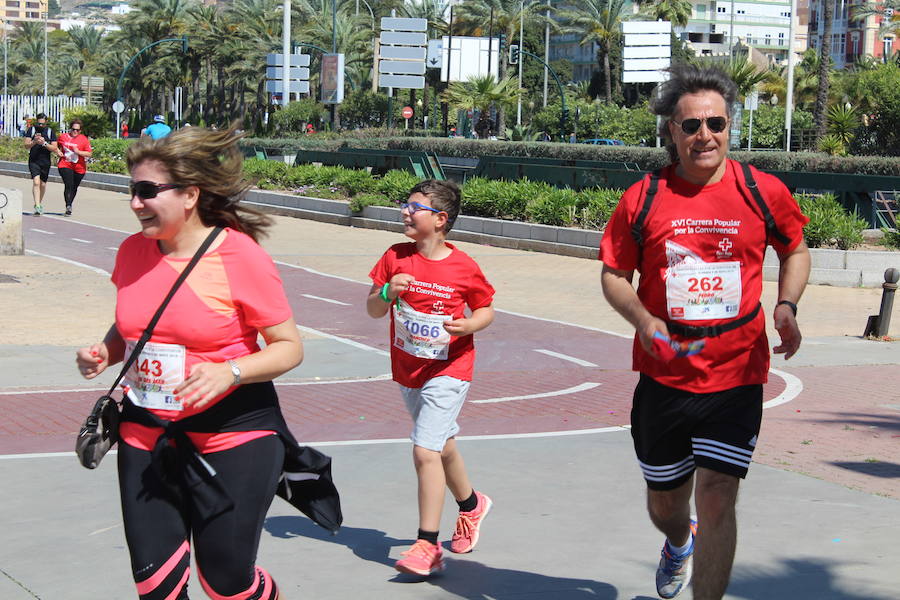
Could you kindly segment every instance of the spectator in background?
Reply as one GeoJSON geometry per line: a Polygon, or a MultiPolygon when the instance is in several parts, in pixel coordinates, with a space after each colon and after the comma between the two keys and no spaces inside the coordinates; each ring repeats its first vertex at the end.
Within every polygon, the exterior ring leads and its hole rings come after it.
{"type": "Polygon", "coordinates": [[[129,128],[127,122],[122,122],[121,129],[121,137],[127,139],[129,135],[129,128]]]}
{"type": "Polygon", "coordinates": [[[162,115],[156,115],[153,120],[153,123],[145,128],[140,137],[149,137],[155,140],[163,138],[169,135],[173,130],[165,122],[165,117],[162,115]]]}

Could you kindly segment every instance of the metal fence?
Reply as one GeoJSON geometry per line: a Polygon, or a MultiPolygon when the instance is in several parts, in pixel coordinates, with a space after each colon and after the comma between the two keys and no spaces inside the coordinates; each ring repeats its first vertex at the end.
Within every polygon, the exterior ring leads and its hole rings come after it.
{"type": "Polygon", "coordinates": [[[86,99],[81,97],[53,96],[44,97],[43,95],[8,95],[4,97],[0,96],[0,134],[8,136],[17,136],[21,134],[20,129],[27,118],[33,118],[37,113],[42,112],[46,114],[49,120],[61,123],[63,116],[63,111],[73,107],[86,105],[86,99]]]}

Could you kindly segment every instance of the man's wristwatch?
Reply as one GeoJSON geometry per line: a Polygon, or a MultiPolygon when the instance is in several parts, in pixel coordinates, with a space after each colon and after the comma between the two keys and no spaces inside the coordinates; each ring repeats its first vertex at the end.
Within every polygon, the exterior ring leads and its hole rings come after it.
{"type": "Polygon", "coordinates": [[[776,306],[783,305],[787,305],[791,310],[794,316],[796,317],[798,308],[796,304],[790,301],[786,300],[782,300],[778,302],[777,302],[776,306]]]}
{"type": "Polygon", "coordinates": [[[231,369],[233,376],[233,383],[232,385],[236,386],[240,384],[241,378],[241,371],[237,363],[233,360],[227,360],[228,363],[231,369]]]}

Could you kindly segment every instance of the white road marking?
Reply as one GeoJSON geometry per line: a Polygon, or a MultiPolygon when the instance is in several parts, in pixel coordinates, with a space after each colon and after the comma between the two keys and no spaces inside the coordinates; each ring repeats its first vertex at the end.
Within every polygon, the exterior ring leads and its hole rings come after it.
{"type": "Polygon", "coordinates": [[[87,240],[85,240],[77,238],[69,238],[73,241],[86,244],[91,244],[94,242],[87,240]]]}
{"type": "Polygon", "coordinates": [[[520,396],[504,397],[469,401],[472,403],[480,404],[506,402],[510,401],[534,399],[559,396],[575,393],[592,389],[602,385],[602,383],[586,382],[575,386],[561,390],[520,396]]]}
{"type": "Polygon", "coordinates": [[[55,235],[55,232],[53,232],[36,228],[30,228],[30,231],[41,233],[49,235],[55,235]]]}
{"type": "Polygon", "coordinates": [[[385,356],[390,356],[389,352],[361,343],[351,339],[341,337],[309,327],[297,324],[297,328],[302,331],[331,339],[338,342],[342,343],[364,350],[373,352],[385,356]]]}
{"type": "Polygon", "coordinates": [[[29,254],[39,256],[56,260],[84,268],[104,276],[108,277],[112,276],[109,272],[89,265],[61,257],[50,255],[26,249],[26,253],[29,254]]]}
{"type": "Polygon", "coordinates": [[[323,301],[329,303],[346,306],[350,306],[352,304],[332,299],[321,297],[309,294],[301,294],[301,296],[312,299],[317,300],[323,301]]]}
{"type": "Polygon", "coordinates": [[[634,334],[624,334],[598,328],[573,323],[564,321],[540,317],[525,314],[502,309],[495,308],[495,311],[498,312],[535,320],[559,324],[574,327],[581,329],[598,332],[618,337],[629,339],[633,339],[634,334]]]}
{"type": "Polygon", "coordinates": [[[106,247],[107,250],[118,251],[118,247],[106,247]]]}
{"type": "Polygon", "coordinates": [[[776,397],[763,404],[764,409],[775,407],[789,402],[797,397],[803,389],[803,384],[801,380],[795,376],[785,372],[776,369],[770,368],[769,372],[781,378],[785,381],[786,386],[784,391],[776,397]]]}
{"type": "Polygon", "coordinates": [[[366,282],[360,281],[354,279],[322,272],[311,268],[293,264],[280,261],[273,261],[278,265],[297,269],[321,276],[344,281],[366,285],[366,282]]]}
{"type": "Polygon", "coordinates": [[[578,365],[588,367],[597,367],[597,365],[588,361],[567,355],[544,349],[532,349],[536,352],[578,364],[578,365]]]}

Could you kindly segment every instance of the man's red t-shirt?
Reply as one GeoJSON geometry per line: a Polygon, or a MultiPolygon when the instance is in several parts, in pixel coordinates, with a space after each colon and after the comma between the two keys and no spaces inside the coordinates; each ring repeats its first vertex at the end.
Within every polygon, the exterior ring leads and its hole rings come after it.
{"type": "MultiPolygon", "coordinates": [[[[414,242],[396,244],[388,249],[371,271],[370,276],[375,285],[382,286],[396,274],[403,273],[412,275],[415,280],[401,296],[400,303],[415,311],[429,315],[442,315],[454,319],[464,317],[466,306],[473,310],[491,305],[495,291],[473,259],[450,243],[446,244],[452,254],[441,260],[430,260],[418,253],[414,242]]],[[[398,340],[394,305],[391,314],[391,358],[393,379],[405,387],[421,388],[428,380],[438,376],[449,376],[471,382],[475,356],[473,335],[451,337],[446,358],[426,358],[414,355],[403,349],[403,340],[398,340]]],[[[435,338],[442,328],[435,319],[431,327],[435,338]]],[[[427,328],[428,318],[424,317],[410,328],[420,325],[427,328]]]]}
{"type": "MultiPolygon", "coordinates": [[[[762,290],[762,267],[767,241],[780,255],[794,250],[803,238],[803,227],[808,221],[783,183],[773,176],[757,171],[756,181],[778,228],[790,241],[786,244],[768,238],[761,210],[739,190],[735,163],[729,160],[724,177],[718,182],[704,186],[694,185],[675,175],[675,165],[666,167],[659,182],[659,188],[643,227],[644,243],[639,247],[631,235],[631,229],[643,204],[649,176],[626,190],[608,224],[600,245],[600,259],[610,268],[626,271],[639,270],[638,297],[650,313],[664,320],[694,326],[721,325],[752,312],[759,303],[762,290]]],[[[765,329],[765,314],[761,311],[751,322],[707,340],[705,348],[698,354],[665,362],[655,359],[643,350],[636,335],[633,350],[633,369],[649,376],[664,385],[697,393],[709,393],[744,385],[766,383],[769,364],[769,349],[765,329]]]]}

